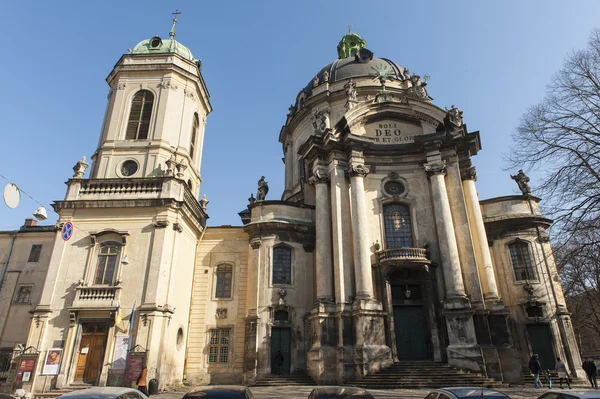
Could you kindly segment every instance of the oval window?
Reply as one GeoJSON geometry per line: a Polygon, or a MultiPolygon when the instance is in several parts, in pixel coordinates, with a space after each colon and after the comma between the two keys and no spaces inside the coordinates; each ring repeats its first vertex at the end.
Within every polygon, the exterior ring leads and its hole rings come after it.
{"type": "Polygon", "coordinates": [[[138,168],[138,163],[132,160],[127,160],[122,164],[121,168],[121,172],[123,176],[128,177],[133,175],[137,172],[138,168]]]}
{"type": "Polygon", "coordinates": [[[390,181],[386,183],[385,182],[384,189],[389,195],[396,196],[403,194],[405,190],[405,188],[403,184],[397,181],[390,181]]]}

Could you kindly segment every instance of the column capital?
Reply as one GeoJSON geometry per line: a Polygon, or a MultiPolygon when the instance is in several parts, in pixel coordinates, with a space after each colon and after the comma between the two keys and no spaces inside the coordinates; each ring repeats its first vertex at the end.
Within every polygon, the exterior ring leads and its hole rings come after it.
{"type": "Polygon", "coordinates": [[[463,181],[466,180],[472,180],[477,181],[477,176],[476,167],[472,166],[461,171],[461,178],[463,181]]]}
{"type": "Polygon", "coordinates": [[[430,177],[434,175],[443,174],[444,176],[447,172],[446,167],[446,161],[444,160],[440,160],[442,161],[437,161],[425,163],[424,166],[425,170],[430,177]]]}
{"type": "Polygon", "coordinates": [[[254,238],[250,240],[250,245],[253,250],[256,250],[260,248],[261,244],[261,243],[260,239],[254,238]]]}
{"type": "Polygon", "coordinates": [[[320,169],[319,169],[314,172],[313,176],[309,178],[309,184],[313,185],[320,184],[326,184],[330,181],[329,175],[327,172],[320,169]]]}
{"type": "Polygon", "coordinates": [[[361,177],[365,177],[370,171],[370,167],[366,165],[362,164],[357,164],[353,163],[349,165],[348,166],[348,173],[350,177],[360,176],[361,177]]]}

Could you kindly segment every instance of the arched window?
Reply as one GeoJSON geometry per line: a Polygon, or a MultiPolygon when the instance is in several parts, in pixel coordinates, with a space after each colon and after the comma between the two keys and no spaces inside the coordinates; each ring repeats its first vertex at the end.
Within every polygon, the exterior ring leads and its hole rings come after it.
{"type": "Polygon", "coordinates": [[[217,268],[216,277],[215,298],[231,298],[232,277],[233,269],[232,265],[219,265],[217,268]]]}
{"type": "Polygon", "coordinates": [[[532,265],[529,247],[529,243],[523,240],[517,239],[517,240],[508,245],[512,264],[515,273],[515,277],[517,281],[537,279],[536,278],[532,265]]]}
{"type": "Polygon", "coordinates": [[[386,250],[387,249],[409,247],[409,248],[413,246],[412,237],[412,231],[409,211],[409,207],[406,205],[395,203],[383,205],[386,250]]]}
{"type": "Polygon", "coordinates": [[[117,260],[118,262],[121,247],[116,244],[107,244],[100,247],[94,280],[94,285],[109,285],[113,283],[117,266],[117,260]]]}
{"type": "Polygon", "coordinates": [[[133,98],[126,134],[126,140],[140,140],[147,139],[148,135],[153,106],[154,96],[149,90],[142,90],[137,92],[133,98]]]}
{"type": "Polygon", "coordinates": [[[198,115],[196,112],[194,115],[191,137],[189,154],[190,153],[190,158],[194,159],[196,142],[198,129],[199,129],[199,120],[198,115]]]}
{"type": "Polygon", "coordinates": [[[273,248],[272,281],[273,284],[291,284],[291,249],[284,246],[281,246],[273,248]]]}

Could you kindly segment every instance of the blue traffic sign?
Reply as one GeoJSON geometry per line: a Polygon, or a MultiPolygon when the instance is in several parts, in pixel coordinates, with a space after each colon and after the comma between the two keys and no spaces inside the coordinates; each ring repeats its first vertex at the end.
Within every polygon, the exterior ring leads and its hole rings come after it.
{"type": "Polygon", "coordinates": [[[73,224],[70,222],[66,222],[63,226],[61,233],[62,238],[64,241],[68,241],[71,237],[73,233],[73,228],[74,230],[73,224]]]}

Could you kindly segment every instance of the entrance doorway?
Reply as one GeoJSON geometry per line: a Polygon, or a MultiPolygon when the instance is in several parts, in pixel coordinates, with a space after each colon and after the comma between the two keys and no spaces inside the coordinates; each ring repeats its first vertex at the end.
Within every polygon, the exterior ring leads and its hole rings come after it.
{"type": "Polygon", "coordinates": [[[290,374],[291,356],[291,333],[289,328],[279,328],[273,327],[271,330],[271,374],[290,374]],[[283,357],[282,361],[278,355],[279,351],[283,357]]]}
{"type": "Polygon", "coordinates": [[[529,324],[527,327],[527,332],[532,352],[532,354],[538,354],[541,366],[544,370],[548,369],[552,370],[555,366],[555,360],[556,358],[553,350],[552,337],[550,330],[550,326],[547,324],[529,324]]]}
{"type": "Polygon", "coordinates": [[[424,306],[420,306],[394,306],[394,321],[398,358],[400,360],[427,360],[430,358],[428,341],[430,336],[426,327],[426,319],[424,306]]]}
{"type": "Polygon", "coordinates": [[[105,348],[105,342],[107,322],[84,322],[82,325],[82,332],[81,341],[78,352],[78,357],[74,381],[92,384],[96,384],[97,382],[103,359],[105,348]]]}

